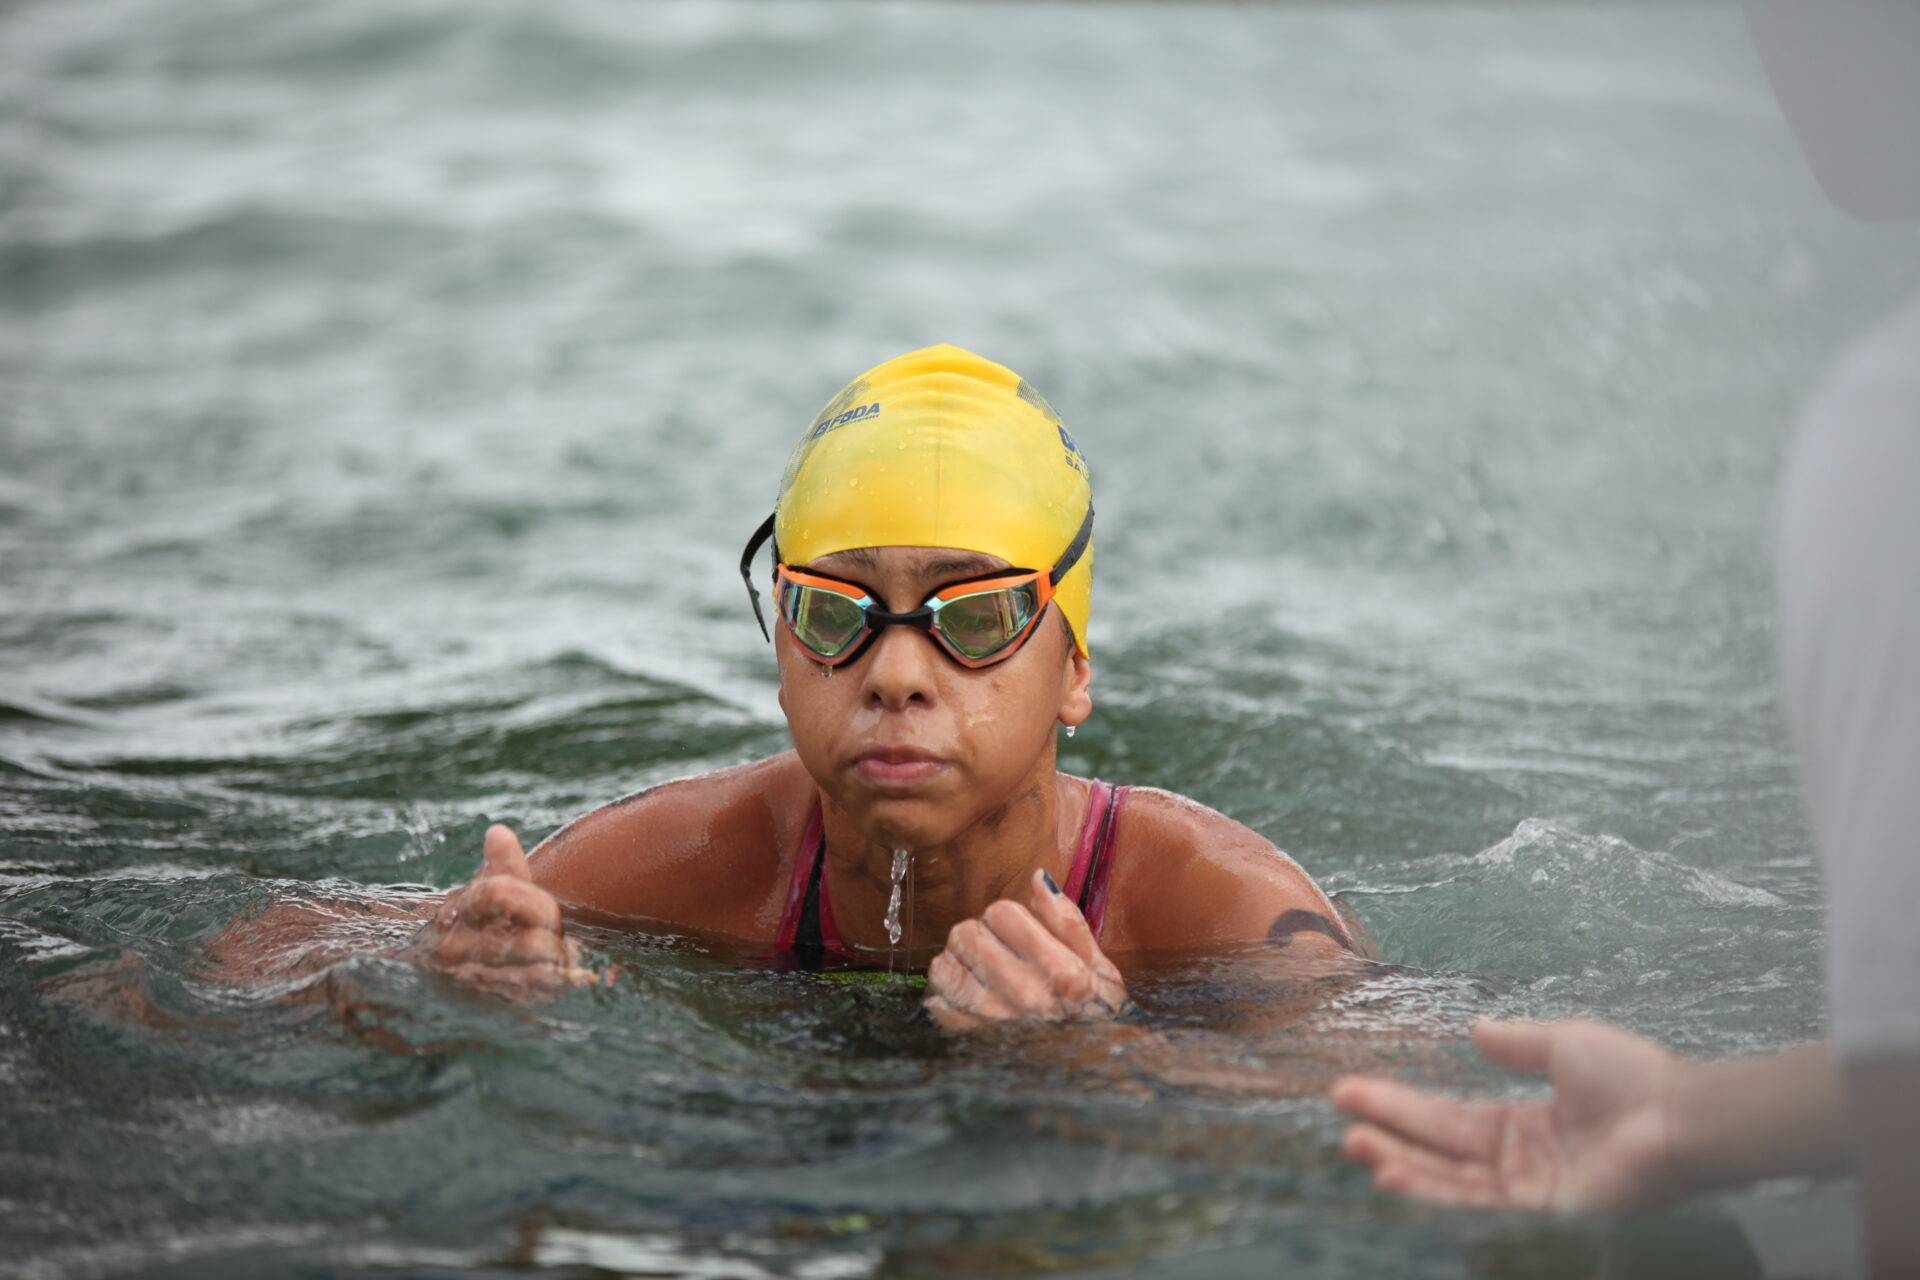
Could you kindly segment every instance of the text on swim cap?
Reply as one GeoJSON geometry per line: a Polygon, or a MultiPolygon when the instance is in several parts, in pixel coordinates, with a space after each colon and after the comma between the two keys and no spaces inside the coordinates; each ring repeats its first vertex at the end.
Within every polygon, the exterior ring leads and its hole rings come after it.
{"type": "Polygon", "coordinates": [[[851,408],[833,417],[823,418],[815,423],[808,434],[808,440],[817,439],[832,430],[850,423],[879,415],[882,406],[877,402],[851,408]]]}
{"type": "Polygon", "coordinates": [[[1065,456],[1067,463],[1084,476],[1090,475],[1084,458],[1073,439],[1064,426],[1056,422],[1055,424],[1061,441],[1065,448],[1065,456]]]}

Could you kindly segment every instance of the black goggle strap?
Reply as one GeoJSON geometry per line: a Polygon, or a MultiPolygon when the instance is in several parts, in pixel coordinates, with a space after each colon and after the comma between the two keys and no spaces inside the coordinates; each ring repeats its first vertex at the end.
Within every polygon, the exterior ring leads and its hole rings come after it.
{"type": "Polygon", "coordinates": [[[1061,580],[1068,574],[1084,553],[1090,543],[1095,511],[1090,501],[1088,510],[1074,538],[1049,573],[1050,586],[1057,587],[1061,580]]]}
{"type": "MultiPolygon", "coordinates": [[[[761,545],[772,537],[775,525],[776,515],[770,514],[749,539],[740,561],[740,572],[749,594],[757,622],[766,640],[771,643],[771,637],[761,609],[761,597],[752,580],[752,563],[761,545]]],[[[774,558],[778,560],[777,545],[774,558]]]]}

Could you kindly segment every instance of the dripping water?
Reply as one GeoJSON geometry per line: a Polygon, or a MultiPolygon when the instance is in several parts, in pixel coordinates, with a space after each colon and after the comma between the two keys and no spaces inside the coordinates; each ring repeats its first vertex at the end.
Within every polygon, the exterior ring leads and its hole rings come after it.
{"type": "Polygon", "coordinates": [[[906,923],[905,932],[908,951],[908,972],[913,971],[912,949],[916,935],[914,929],[914,899],[916,859],[910,854],[908,859],[906,883],[906,923]]]}
{"type": "Polygon", "coordinates": [[[890,878],[891,884],[889,899],[883,919],[883,924],[889,943],[889,955],[888,972],[893,973],[895,966],[895,949],[902,935],[900,920],[903,884],[910,862],[909,852],[904,848],[893,849],[890,878]]]}

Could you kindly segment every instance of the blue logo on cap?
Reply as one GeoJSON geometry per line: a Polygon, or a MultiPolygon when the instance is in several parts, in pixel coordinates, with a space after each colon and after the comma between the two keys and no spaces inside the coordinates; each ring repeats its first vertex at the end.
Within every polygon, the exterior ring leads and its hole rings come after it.
{"type": "Polygon", "coordinates": [[[808,440],[816,440],[831,431],[845,425],[880,415],[881,407],[878,401],[849,409],[833,417],[823,418],[814,424],[807,436],[808,440]]]}

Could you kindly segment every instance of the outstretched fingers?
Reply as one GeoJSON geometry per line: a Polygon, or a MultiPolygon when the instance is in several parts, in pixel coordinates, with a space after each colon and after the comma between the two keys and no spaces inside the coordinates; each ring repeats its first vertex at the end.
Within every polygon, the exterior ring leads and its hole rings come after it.
{"type": "Polygon", "coordinates": [[[1351,1128],[1342,1141],[1342,1153],[1371,1169],[1376,1186],[1382,1190],[1437,1204],[1484,1207],[1509,1204],[1509,1199],[1491,1165],[1477,1161],[1450,1157],[1406,1141],[1388,1131],[1362,1123],[1351,1128]]]}
{"type": "Polygon", "coordinates": [[[1449,1157],[1491,1161],[1497,1153],[1503,1108],[1498,1104],[1461,1102],[1382,1078],[1351,1076],[1336,1080],[1329,1097],[1336,1108],[1412,1144],[1449,1157]]]}
{"type": "Polygon", "coordinates": [[[1518,1072],[1543,1073],[1548,1069],[1554,1038],[1559,1030],[1569,1025],[1519,1021],[1479,1021],[1471,1029],[1472,1038],[1482,1054],[1490,1061],[1509,1070],[1518,1072]]]}

